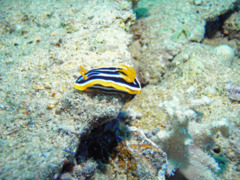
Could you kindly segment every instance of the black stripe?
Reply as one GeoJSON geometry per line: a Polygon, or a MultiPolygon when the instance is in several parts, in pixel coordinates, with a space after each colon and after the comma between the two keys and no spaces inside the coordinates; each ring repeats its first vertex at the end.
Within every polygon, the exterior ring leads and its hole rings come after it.
{"type": "Polygon", "coordinates": [[[116,94],[122,93],[123,94],[128,95],[130,94],[124,91],[118,90],[117,89],[108,87],[109,88],[103,88],[103,86],[95,85],[96,86],[92,86],[88,88],[87,89],[95,91],[98,90],[105,93],[116,94]]]}
{"type": "Polygon", "coordinates": [[[136,80],[135,78],[134,82],[130,83],[126,82],[125,80],[120,77],[121,78],[111,77],[97,76],[98,77],[94,76],[92,77],[90,77],[86,80],[84,80],[84,79],[78,82],[77,80],[77,82],[78,84],[85,83],[89,81],[96,80],[102,80],[111,81],[124,84],[135,88],[139,88],[140,86],[136,80]]]}
{"type": "Polygon", "coordinates": [[[101,72],[101,74],[112,75],[117,75],[115,76],[119,75],[118,71],[114,72],[109,72],[99,71],[95,71],[93,72],[84,74],[88,77],[90,77],[99,75],[101,72]]]}
{"type": "MultiPolygon", "coordinates": [[[[100,68],[91,70],[86,73],[87,76],[90,76],[101,73],[106,74],[112,74],[117,75],[119,74],[119,70],[123,68],[115,68],[111,67],[113,68],[100,68]]],[[[123,74],[127,76],[124,72],[121,72],[121,74],[123,74]]]]}
{"type": "Polygon", "coordinates": [[[97,69],[93,69],[87,72],[86,74],[95,73],[99,72],[103,73],[108,72],[112,72],[116,71],[117,73],[118,69],[116,68],[99,68],[97,69]]]}
{"type": "Polygon", "coordinates": [[[108,70],[118,70],[118,68],[114,67],[105,67],[101,68],[98,68],[90,70],[89,73],[91,71],[95,71],[108,70]]]}

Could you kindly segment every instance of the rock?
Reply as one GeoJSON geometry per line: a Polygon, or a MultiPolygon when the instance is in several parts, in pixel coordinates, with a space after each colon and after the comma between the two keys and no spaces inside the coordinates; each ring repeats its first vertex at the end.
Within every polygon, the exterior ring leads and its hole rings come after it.
{"type": "Polygon", "coordinates": [[[0,94],[1,103],[0,110],[0,126],[1,136],[0,179],[51,179],[60,170],[62,162],[68,157],[73,158],[78,145],[79,137],[82,133],[108,121],[118,115],[125,102],[121,97],[112,95],[88,94],[74,90],[72,86],[79,76],[79,68],[81,64],[88,70],[101,66],[116,65],[122,64],[133,65],[130,54],[127,47],[131,40],[131,35],[126,31],[135,20],[135,16],[130,8],[131,4],[127,1],[94,0],[90,1],[78,1],[74,0],[50,2],[45,0],[41,1],[21,1],[14,0],[2,3],[0,7],[1,14],[0,27],[1,40],[0,44],[1,54],[0,76],[1,81],[0,94]],[[95,49],[102,46],[99,52],[95,49]],[[37,139],[33,144],[32,139],[37,139]]]}
{"type": "Polygon", "coordinates": [[[217,57],[218,57],[221,62],[226,65],[232,65],[235,57],[235,54],[233,48],[228,45],[221,45],[215,48],[217,57]]]}
{"type": "MultiPolygon", "coordinates": [[[[121,121],[117,120],[113,120],[97,128],[93,129],[91,133],[86,135],[82,136],[76,156],[77,158],[77,168],[89,166],[85,164],[89,164],[93,159],[98,164],[97,169],[99,170],[90,175],[92,178],[101,179],[109,179],[110,177],[115,179],[119,178],[118,176],[120,175],[129,179],[155,179],[157,176],[159,171],[165,172],[165,168],[167,165],[166,154],[161,151],[152,141],[145,136],[143,131],[134,127],[128,127],[124,125],[121,121]],[[100,172],[104,170],[104,174],[100,172]]],[[[79,179],[81,177],[86,177],[83,169],[81,174],[79,172],[73,173],[73,177],[77,177],[79,179]]]]}

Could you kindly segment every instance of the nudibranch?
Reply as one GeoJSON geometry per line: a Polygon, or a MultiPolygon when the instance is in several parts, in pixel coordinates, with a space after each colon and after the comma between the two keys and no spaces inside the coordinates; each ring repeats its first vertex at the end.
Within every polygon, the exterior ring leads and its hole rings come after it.
{"type": "Polygon", "coordinates": [[[81,75],[77,80],[73,87],[76,89],[83,91],[99,91],[109,93],[122,93],[131,95],[135,95],[141,93],[141,85],[136,76],[136,72],[135,72],[134,68],[126,65],[122,65],[119,67],[104,67],[93,69],[89,71],[87,71],[81,66],[80,65],[81,70],[80,73],[81,75]]]}

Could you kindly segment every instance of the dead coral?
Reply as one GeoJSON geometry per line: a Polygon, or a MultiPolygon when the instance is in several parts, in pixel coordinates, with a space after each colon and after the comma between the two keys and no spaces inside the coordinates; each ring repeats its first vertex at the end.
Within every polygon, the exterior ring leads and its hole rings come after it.
{"type": "Polygon", "coordinates": [[[225,88],[225,89],[228,93],[229,99],[233,100],[234,101],[238,101],[239,103],[240,99],[240,85],[233,83],[228,83],[225,88]]]}
{"type": "Polygon", "coordinates": [[[206,97],[199,99],[193,100],[195,99],[189,100],[190,104],[186,104],[186,102],[182,101],[177,97],[173,97],[173,100],[163,102],[159,104],[159,107],[163,109],[168,116],[169,124],[165,130],[160,130],[156,135],[151,138],[162,150],[166,152],[168,156],[169,164],[167,171],[168,175],[172,175],[178,167],[180,171],[187,179],[199,178],[212,179],[215,177],[215,173],[221,170],[217,162],[210,156],[205,152],[208,148],[212,146],[214,142],[213,139],[213,135],[220,131],[224,136],[228,136],[228,131],[229,125],[228,121],[224,119],[222,120],[209,123],[198,123],[195,121],[199,118],[197,112],[192,108],[201,106],[209,104],[211,101],[206,97]]]}

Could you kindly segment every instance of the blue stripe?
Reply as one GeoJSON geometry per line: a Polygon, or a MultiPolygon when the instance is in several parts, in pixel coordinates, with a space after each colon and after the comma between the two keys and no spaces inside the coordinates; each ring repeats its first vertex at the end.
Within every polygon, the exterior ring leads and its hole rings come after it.
{"type": "Polygon", "coordinates": [[[118,75],[119,73],[118,69],[114,68],[100,68],[98,69],[94,69],[89,71],[84,75],[89,76],[90,76],[102,73],[103,74],[111,74],[118,75]]]}
{"type": "Polygon", "coordinates": [[[133,83],[129,83],[125,81],[125,80],[120,77],[119,78],[113,77],[96,76],[91,76],[93,77],[90,77],[86,80],[84,80],[84,79],[80,77],[77,81],[76,83],[80,84],[84,84],[88,83],[93,80],[99,80],[110,81],[120,83],[125,85],[130,86],[134,88],[139,88],[140,86],[136,80],[136,78],[133,83]]]}
{"type": "Polygon", "coordinates": [[[105,73],[105,75],[118,76],[120,75],[118,71],[116,72],[109,72],[100,71],[96,72],[93,72],[84,74],[88,77],[97,76],[100,74],[104,75],[105,73]]]}
{"type": "Polygon", "coordinates": [[[94,85],[96,86],[92,86],[86,89],[93,90],[97,90],[108,93],[112,94],[113,93],[118,93],[129,94],[127,92],[115,89],[116,88],[107,87],[107,88],[102,86],[94,85]]]}
{"type": "Polygon", "coordinates": [[[106,67],[102,68],[93,69],[85,73],[86,77],[87,75],[87,79],[85,79],[81,76],[77,79],[76,83],[81,86],[81,85],[84,86],[90,83],[92,82],[90,81],[96,81],[95,85],[92,86],[87,88],[87,89],[92,90],[97,90],[109,93],[119,93],[129,94],[123,90],[116,89],[112,87],[107,87],[103,85],[97,84],[98,79],[99,80],[107,82],[110,82],[114,84],[118,84],[119,86],[123,86],[133,91],[141,91],[141,86],[137,79],[135,78],[134,82],[130,83],[124,80],[122,76],[122,74],[126,75],[127,76],[125,73],[121,72],[118,71],[122,69],[123,68],[110,67],[106,67]]]}
{"type": "Polygon", "coordinates": [[[89,72],[92,71],[119,71],[117,70],[122,68],[110,67],[104,67],[102,68],[98,68],[90,70],[89,72]]]}

